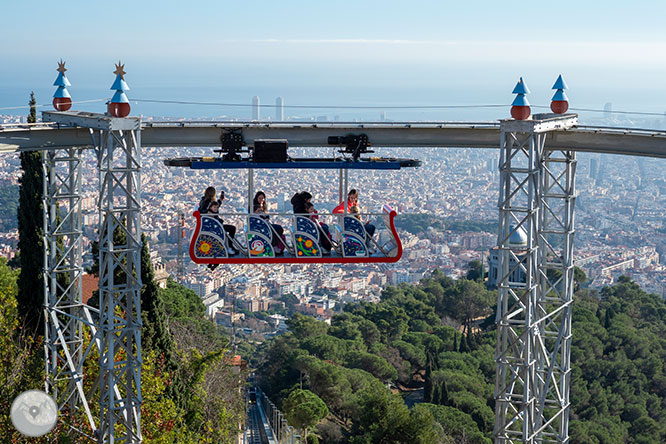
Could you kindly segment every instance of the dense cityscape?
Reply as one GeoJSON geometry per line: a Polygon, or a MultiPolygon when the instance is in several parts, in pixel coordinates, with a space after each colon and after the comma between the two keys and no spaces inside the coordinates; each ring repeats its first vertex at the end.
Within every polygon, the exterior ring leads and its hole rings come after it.
{"type": "MultiPolygon", "coordinates": [[[[426,214],[434,220],[486,223],[486,229],[451,228],[445,223],[421,230],[400,230],[405,252],[401,261],[390,266],[375,264],[350,266],[314,265],[257,266],[249,265],[222,266],[213,272],[190,261],[186,251],[195,220],[191,216],[205,188],[212,185],[227,194],[221,213],[244,213],[247,203],[247,173],[242,170],[217,170],[201,171],[163,166],[164,158],[209,155],[212,149],[163,148],[143,148],[143,231],[149,239],[154,265],[163,283],[171,276],[196,292],[206,304],[209,315],[224,327],[243,326],[248,334],[277,331],[283,317],[275,312],[272,322],[248,322],[244,313],[261,311],[280,312],[284,309],[284,296],[290,294],[298,298],[297,310],[327,320],[346,303],[354,301],[377,301],[384,287],[404,283],[416,283],[438,268],[452,278],[464,277],[470,261],[479,260],[487,267],[492,247],[496,245],[498,162],[496,150],[415,148],[409,149],[384,149],[379,152],[424,160],[422,167],[390,172],[355,172],[350,175],[350,187],[360,190],[361,205],[366,212],[378,212],[382,205],[389,204],[405,219],[416,214],[426,214]],[[186,234],[179,245],[180,213],[184,215],[186,234]],[[180,250],[183,269],[177,259],[180,250]]],[[[662,160],[583,153],[578,155],[576,216],[576,263],[589,277],[588,286],[598,288],[613,284],[621,274],[629,276],[648,292],[666,297],[666,228],[663,217],[666,210],[666,172],[662,160]]],[[[285,213],[291,211],[290,197],[296,192],[306,190],[314,195],[313,202],[320,213],[329,213],[338,201],[337,172],[298,170],[265,170],[255,174],[255,189],[267,192],[270,212],[285,213]]],[[[95,238],[98,221],[96,162],[91,151],[85,159],[83,183],[86,198],[82,200],[86,261],[91,264],[90,244],[95,238]]],[[[0,161],[0,188],[17,187],[20,174],[18,156],[1,156],[0,161]]],[[[0,254],[11,260],[17,250],[18,231],[14,228],[0,233],[0,254]]],[[[305,150],[291,147],[290,155],[332,155],[336,148],[305,150]]],[[[21,117],[0,115],[0,123],[21,122],[21,117]]],[[[239,228],[243,226],[240,216],[227,216],[239,228]]],[[[274,216],[276,222],[288,225],[288,217],[274,216]]],[[[643,122],[660,127],[662,121],[643,122]]],[[[14,215],[5,213],[2,217],[10,220],[14,215]]]]}

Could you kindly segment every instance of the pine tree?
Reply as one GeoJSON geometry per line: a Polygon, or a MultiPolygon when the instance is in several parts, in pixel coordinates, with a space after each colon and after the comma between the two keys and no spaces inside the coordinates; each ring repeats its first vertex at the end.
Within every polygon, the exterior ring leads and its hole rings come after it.
{"type": "MultiPolygon", "coordinates": [[[[20,262],[21,269],[18,281],[19,292],[17,297],[19,317],[29,333],[34,334],[42,334],[41,328],[43,320],[43,270],[44,266],[43,245],[43,207],[42,203],[43,187],[42,155],[41,151],[25,151],[20,154],[21,164],[23,175],[20,180],[19,196],[18,219],[20,262]]],[[[30,97],[30,112],[28,118],[28,123],[35,123],[37,119],[35,104],[34,91],[30,97]]]]}

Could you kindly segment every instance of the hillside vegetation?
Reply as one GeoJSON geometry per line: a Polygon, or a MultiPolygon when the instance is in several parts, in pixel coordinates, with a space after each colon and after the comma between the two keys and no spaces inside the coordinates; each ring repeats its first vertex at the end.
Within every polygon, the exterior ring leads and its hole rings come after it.
{"type": "MultiPolygon", "coordinates": [[[[307,390],[324,402],[329,412],[327,417],[309,425],[322,443],[491,443],[494,423],[495,331],[492,316],[497,293],[487,291],[480,283],[466,280],[452,281],[437,270],[432,277],[415,286],[403,285],[386,289],[379,304],[358,303],[346,306],[343,313],[334,317],[330,325],[297,314],[289,320],[290,332],[268,342],[260,352],[258,375],[264,390],[290,414],[293,403],[282,404],[294,391],[307,390]],[[409,410],[401,396],[423,390],[423,400],[409,410]]],[[[600,292],[581,290],[576,294],[573,315],[572,375],[570,436],[572,443],[647,443],[666,442],[666,376],[663,369],[666,356],[666,304],[657,296],[647,294],[627,278],[622,278],[619,283],[600,292]]]]}
{"type": "MultiPolygon", "coordinates": [[[[244,419],[242,392],[244,375],[231,365],[227,353],[228,338],[205,316],[205,309],[199,297],[193,292],[171,281],[166,289],[158,289],[152,281],[152,268],[143,268],[144,286],[142,301],[144,319],[141,380],[143,404],[141,408],[143,443],[234,443],[240,426],[244,419]]],[[[43,437],[28,440],[14,429],[9,418],[10,407],[13,399],[27,389],[44,389],[43,337],[26,335],[18,316],[16,296],[18,271],[10,269],[0,257],[0,376],[0,443],[17,443],[21,442],[66,444],[84,442],[81,436],[71,432],[67,425],[71,424],[83,430],[90,430],[83,413],[69,415],[64,410],[55,429],[43,437]]],[[[98,353],[95,348],[84,365],[84,384],[86,391],[91,390],[99,374],[98,353]]],[[[92,412],[99,412],[98,398],[92,398],[92,412]]],[[[123,352],[119,351],[115,360],[121,361],[123,352]]],[[[87,333],[83,341],[89,343],[91,339],[87,333]]]]}

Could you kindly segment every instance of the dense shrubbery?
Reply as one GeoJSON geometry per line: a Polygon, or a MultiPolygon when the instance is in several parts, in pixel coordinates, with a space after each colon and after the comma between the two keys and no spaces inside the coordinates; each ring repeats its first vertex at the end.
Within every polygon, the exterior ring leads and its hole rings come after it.
{"type": "MultiPolygon", "coordinates": [[[[327,404],[330,414],[317,430],[322,443],[346,442],[363,443],[435,443],[444,442],[491,443],[494,422],[495,332],[491,322],[480,323],[471,321],[490,314],[495,295],[486,291],[480,283],[465,280],[453,281],[437,272],[417,286],[404,285],[386,289],[379,304],[364,303],[348,305],[343,313],[333,318],[331,326],[297,314],[289,322],[291,332],[271,341],[263,348],[258,375],[265,391],[279,403],[298,387],[311,391],[327,404]],[[388,383],[397,384],[406,391],[423,387],[425,401],[408,410],[401,398],[386,387],[388,383]],[[488,331],[478,329],[489,324],[488,331]]],[[[583,290],[577,292],[573,316],[571,442],[576,443],[643,443],[666,442],[666,338],[666,303],[655,295],[648,295],[628,279],[622,278],[617,285],[604,289],[599,293],[583,290]]],[[[578,273],[578,285],[586,278],[578,273]]]]}
{"type": "Polygon", "coordinates": [[[331,327],[312,318],[297,314],[288,321],[291,332],[268,343],[262,352],[262,361],[258,373],[265,391],[280,403],[297,387],[307,388],[325,402],[331,414],[320,432],[321,442],[388,443],[424,443],[447,442],[465,436],[478,442],[488,442],[493,425],[491,380],[494,375],[494,363],[492,359],[492,333],[487,339],[471,329],[471,320],[490,313],[494,295],[478,283],[470,281],[453,281],[438,272],[418,287],[405,285],[385,289],[380,304],[363,303],[348,305],[343,313],[333,318],[331,327]],[[392,383],[415,389],[424,388],[425,400],[434,404],[420,404],[409,410],[401,397],[386,387],[392,383]],[[454,418],[444,426],[438,421],[454,418]],[[460,353],[461,349],[475,349],[469,353],[460,353]],[[450,382],[444,388],[444,380],[450,377],[450,382]],[[444,325],[441,320],[445,318],[450,325],[444,325]],[[464,335],[451,325],[465,331],[464,335]]]}

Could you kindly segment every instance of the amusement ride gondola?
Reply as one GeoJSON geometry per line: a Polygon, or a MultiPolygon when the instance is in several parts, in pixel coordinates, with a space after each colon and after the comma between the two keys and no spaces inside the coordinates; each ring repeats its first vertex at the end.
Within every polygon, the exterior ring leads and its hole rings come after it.
{"type": "Polygon", "coordinates": [[[380,213],[350,214],[345,203],[341,214],[323,215],[335,219],[331,232],[323,232],[309,214],[287,214],[269,213],[262,215],[253,213],[252,203],[254,192],[254,169],[339,169],[339,192],[340,202],[347,201],[348,170],[398,170],[402,168],[420,166],[421,162],[414,159],[389,158],[361,156],[373,152],[368,149],[370,142],[365,134],[328,137],[328,144],[341,146],[340,156],[329,158],[293,158],[288,155],[288,141],[281,139],[254,140],[253,145],[247,148],[239,131],[227,131],[221,137],[221,149],[214,151],[221,154],[216,157],[178,158],[164,159],[165,165],[173,167],[185,167],[193,169],[248,169],[248,213],[200,214],[198,210],[192,213],[197,223],[190,242],[189,251],[191,259],[198,264],[255,264],[278,263],[395,263],[402,257],[402,245],[394,224],[397,212],[388,205],[383,205],[380,213]],[[243,236],[230,237],[225,231],[221,217],[240,217],[244,219],[243,236]],[[277,216],[288,217],[292,222],[291,227],[281,237],[265,216],[277,216]],[[382,227],[375,236],[370,236],[361,220],[357,217],[379,217],[382,227]],[[322,248],[322,239],[325,235],[332,247],[329,253],[322,248]],[[285,247],[282,253],[276,243],[285,247]]]}

